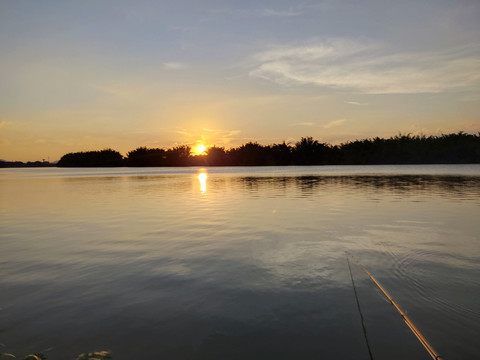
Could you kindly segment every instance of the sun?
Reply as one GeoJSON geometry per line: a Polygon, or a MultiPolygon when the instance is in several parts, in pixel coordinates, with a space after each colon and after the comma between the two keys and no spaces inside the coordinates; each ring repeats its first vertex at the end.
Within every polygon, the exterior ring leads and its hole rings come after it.
{"type": "Polygon", "coordinates": [[[206,146],[202,144],[198,144],[200,145],[197,145],[195,149],[197,154],[199,155],[203,155],[204,154],[206,150],[206,146]]]}

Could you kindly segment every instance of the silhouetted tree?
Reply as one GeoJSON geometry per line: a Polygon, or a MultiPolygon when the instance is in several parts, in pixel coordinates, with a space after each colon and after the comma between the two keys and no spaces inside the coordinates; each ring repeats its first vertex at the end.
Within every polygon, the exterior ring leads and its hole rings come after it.
{"type": "Polygon", "coordinates": [[[450,163],[480,163],[480,135],[471,135],[460,132],[455,134],[428,137],[421,135],[399,134],[388,139],[381,139],[379,138],[360,140],[345,143],[339,146],[340,154],[338,163],[347,164],[405,164],[450,163]]]}
{"type": "Polygon", "coordinates": [[[206,154],[206,164],[210,166],[223,166],[230,165],[229,157],[226,152],[224,147],[220,147],[214,146],[209,148],[208,147],[206,154]]]}
{"type": "Polygon", "coordinates": [[[300,141],[295,144],[294,153],[294,160],[295,164],[304,165],[313,165],[324,164],[328,163],[327,159],[329,152],[329,146],[325,144],[319,142],[311,137],[302,137],[300,141]]]}
{"type": "Polygon", "coordinates": [[[288,165],[292,164],[292,153],[293,151],[291,146],[287,145],[284,140],[284,142],[280,144],[274,144],[270,146],[270,154],[269,158],[271,159],[272,165],[288,165]]]}
{"type": "Polygon", "coordinates": [[[157,148],[148,149],[145,147],[140,147],[136,149],[127,153],[126,162],[128,166],[145,167],[154,167],[163,166],[166,162],[166,150],[157,148]]]}
{"type": "Polygon", "coordinates": [[[232,149],[228,152],[232,162],[237,165],[244,166],[256,166],[267,165],[266,155],[267,153],[266,149],[261,145],[255,142],[249,142],[239,147],[232,149]]]}
{"type": "Polygon", "coordinates": [[[118,152],[114,150],[110,149],[105,149],[100,151],[94,151],[71,153],[64,155],[57,164],[58,167],[112,167],[123,166],[123,159],[122,155],[118,152]]]}
{"type": "Polygon", "coordinates": [[[189,165],[189,161],[191,150],[190,146],[182,145],[181,146],[177,146],[166,151],[166,158],[165,158],[167,167],[168,166],[185,166],[189,165]]]}

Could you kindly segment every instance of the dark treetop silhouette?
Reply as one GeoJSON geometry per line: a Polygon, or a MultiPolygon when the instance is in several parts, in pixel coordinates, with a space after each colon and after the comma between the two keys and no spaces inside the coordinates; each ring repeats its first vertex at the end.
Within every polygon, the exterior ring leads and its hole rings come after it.
{"type": "Polygon", "coordinates": [[[458,133],[436,136],[425,136],[399,135],[387,139],[377,138],[351,141],[338,145],[332,145],[325,143],[321,143],[311,137],[305,137],[293,145],[284,143],[268,145],[261,145],[255,142],[250,142],[235,148],[227,149],[215,146],[208,149],[205,155],[191,155],[191,147],[183,145],[168,149],[140,147],[127,153],[124,159],[119,152],[109,149],[94,151],[71,153],[64,155],[56,165],[61,167],[152,166],[258,166],[281,165],[330,165],[343,164],[347,165],[360,164],[413,164],[480,163],[480,134],[467,134],[463,132],[458,133]]]}

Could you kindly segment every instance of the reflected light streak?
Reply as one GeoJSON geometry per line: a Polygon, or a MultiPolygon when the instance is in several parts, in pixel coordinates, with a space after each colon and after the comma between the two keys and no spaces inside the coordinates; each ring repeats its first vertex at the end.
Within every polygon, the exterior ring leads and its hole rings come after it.
{"type": "Polygon", "coordinates": [[[204,195],[206,194],[207,186],[207,181],[206,183],[207,178],[207,174],[205,173],[200,173],[198,176],[198,177],[200,184],[200,190],[204,195]]]}

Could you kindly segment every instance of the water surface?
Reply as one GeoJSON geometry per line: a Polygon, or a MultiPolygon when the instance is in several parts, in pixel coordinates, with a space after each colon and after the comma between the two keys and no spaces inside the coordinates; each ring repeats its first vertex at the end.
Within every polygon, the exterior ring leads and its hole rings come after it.
{"type": "MultiPolygon", "coordinates": [[[[354,255],[385,287],[445,359],[477,358],[479,352],[480,324],[480,165],[432,166],[235,167],[230,168],[0,169],[0,342],[6,345],[2,350],[22,355],[43,350],[50,359],[74,359],[77,353],[103,349],[112,351],[115,359],[293,359],[369,359],[345,254],[354,255]]],[[[400,317],[362,271],[352,261],[352,272],[374,359],[429,359],[400,317]]]]}

